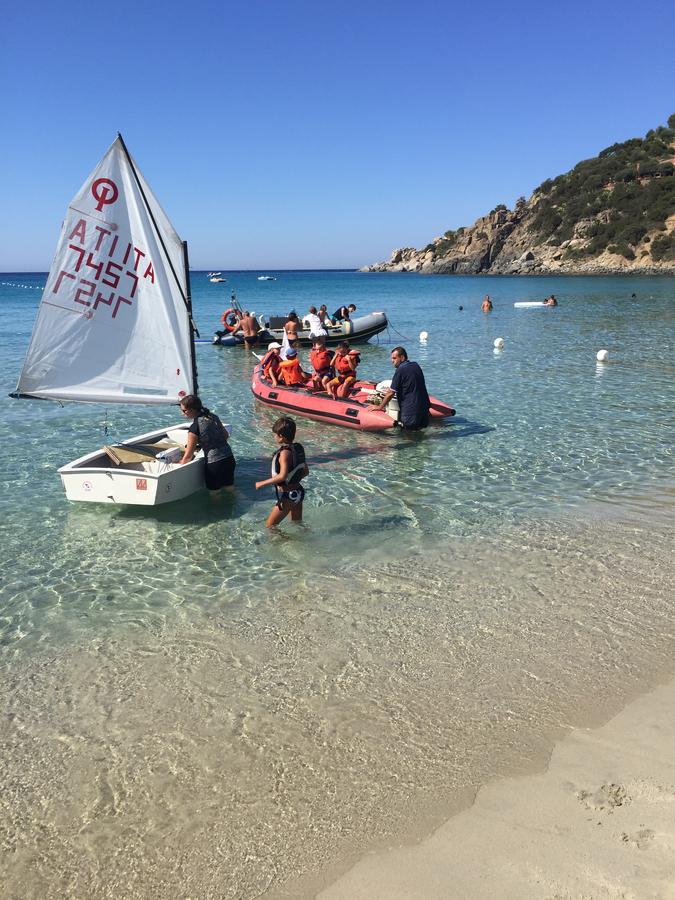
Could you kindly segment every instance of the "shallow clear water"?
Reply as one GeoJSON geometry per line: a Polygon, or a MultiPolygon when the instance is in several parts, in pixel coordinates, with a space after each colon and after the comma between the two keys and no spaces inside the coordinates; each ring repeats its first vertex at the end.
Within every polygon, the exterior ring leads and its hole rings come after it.
{"type": "MultiPolygon", "coordinates": [[[[557,730],[606,700],[608,707],[671,665],[673,638],[671,566],[674,278],[454,278],[338,273],[279,273],[277,282],[257,282],[255,273],[226,273],[227,285],[213,285],[199,272],[192,275],[195,316],[205,338],[213,332],[234,288],[247,309],[277,313],[355,301],[359,312],[386,309],[393,329],[363,351],[361,371],[375,380],[391,376],[389,349],[399,341],[424,368],[431,393],[457,406],[456,420],[416,436],[368,435],[297,420],[311,466],[303,529],[284,524],[281,535],[267,535],[263,527],[273,494],[252,489],[269,468],[273,413],[255,404],[248,385],[253,361],[244,350],[198,345],[200,392],[209,406],[234,426],[232,442],[238,460],[236,496],[214,504],[206,494],[154,510],[67,504],[55,468],[101,444],[179,419],[175,412],[6,400],[0,412],[4,461],[0,496],[5,566],[0,591],[0,684],[8,712],[2,724],[5,848],[23,832],[27,856],[15,849],[4,873],[17,896],[86,895],[78,879],[89,872],[90,896],[112,896],[121,872],[143,897],[154,896],[148,873],[204,892],[227,870],[232,888],[218,896],[256,896],[328,861],[339,862],[373,837],[399,834],[423,797],[447,811],[462,791],[540,754],[557,730]],[[513,310],[514,300],[540,299],[553,291],[559,308],[513,310]],[[483,293],[493,296],[494,313],[479,312],[483,293]],[[601,347],[611,351],[608,365],[595,364],[601,347]],[[175,855],[177,841],[191,850],[190,858],[175,855]],[[506,340],[503,353],[492,352],[498,335],[506,340]]],[[[2,388],[14,390],[45,276],[0,276],[2,388]]]]}

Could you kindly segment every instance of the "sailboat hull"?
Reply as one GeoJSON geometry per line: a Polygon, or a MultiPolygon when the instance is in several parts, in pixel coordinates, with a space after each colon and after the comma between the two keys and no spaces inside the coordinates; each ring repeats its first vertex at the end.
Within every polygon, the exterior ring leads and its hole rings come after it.
{"type": "MultiPolygon", "coordinates": [[[[146,506],[155,506],[177,501],[185,498],[205,487],[203,454],[199,450],[192,462],[182,465],[165,462],[149,456],[145,459],[115,464],[106,449],[101,448],[61,467],[58,471],[68,500],[80,502],[146,506]]],[[[183,424],[157,430],[133,437],[114,446],[111,450],[132,451],[132,456],[135,447],[163,443],[170,443],[177,447],[185,446],[188,424],[183,424]]]]}

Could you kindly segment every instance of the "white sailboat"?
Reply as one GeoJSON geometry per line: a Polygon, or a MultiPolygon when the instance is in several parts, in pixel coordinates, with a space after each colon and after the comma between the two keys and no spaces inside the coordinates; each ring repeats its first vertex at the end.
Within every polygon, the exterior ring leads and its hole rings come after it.
{"type": "MultiPolygon", "coordinates": [[[[177,404],[184,395],[198,393],[189,279],[187,244],[181,241],[119,136],[69,205],[15,396],[60,401],[138,404],[177,404]]],[[[163,459],[171,449],[186,446],[188,422],[154,430],[85,455],[58,469],[68,500],[153,506],[183,498],[204,487],[204,458],[200,450],[191,462],[181,466],[163,459]]]]}

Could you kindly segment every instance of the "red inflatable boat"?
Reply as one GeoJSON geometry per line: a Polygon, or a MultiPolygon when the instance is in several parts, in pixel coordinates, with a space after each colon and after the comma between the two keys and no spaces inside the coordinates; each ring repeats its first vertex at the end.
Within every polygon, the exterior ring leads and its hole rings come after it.
{"type": "MultiPolygon", "coordinates": [[[[355,381],[354,390],[348,399],[332,399],[327,392],[312,393],[301,387],[274,386],[271,382],[263,377],[261,367],[257,365],[254,370],[252,380],[252,391],[256,398],[266,405],[294,415],[299,415],[319,421],[365,431],[381,431],[394,428],[398,415],[398,408],[394,400],[388,406],[388,411],[374,410],[368,406],[371,397],[377,386],[373,382],[355,381]]],[[[430,415],[432,419],[439,420],[456,414],[453,408],[430,396],[430,415]]]]}

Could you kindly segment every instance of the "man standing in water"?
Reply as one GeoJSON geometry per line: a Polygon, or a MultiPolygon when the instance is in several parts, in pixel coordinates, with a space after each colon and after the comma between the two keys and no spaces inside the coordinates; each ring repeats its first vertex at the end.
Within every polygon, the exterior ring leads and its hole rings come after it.
{"type": "Polygon", "coordinates": [[[243,335],[245,345],[250,348],[258,343],[260,327],[256,319],[251,315],[249,311],[245,311],[244,315],[232,333],[235,334],[241,331],[243,335]]]}
{"type": "Polygon", "coordinates": [[[395,393],[398,399],[400,408],[400,425],[407,430],[415,430],[426,428],[429,422],[429,398],[423,373],[417,362],[409,361],[405,348],[398,346],[391,351],[391,360],[396,370],[390,389],[386,391],[380,402],[372,405],[372,409],[384,409],[395,393]]]}

